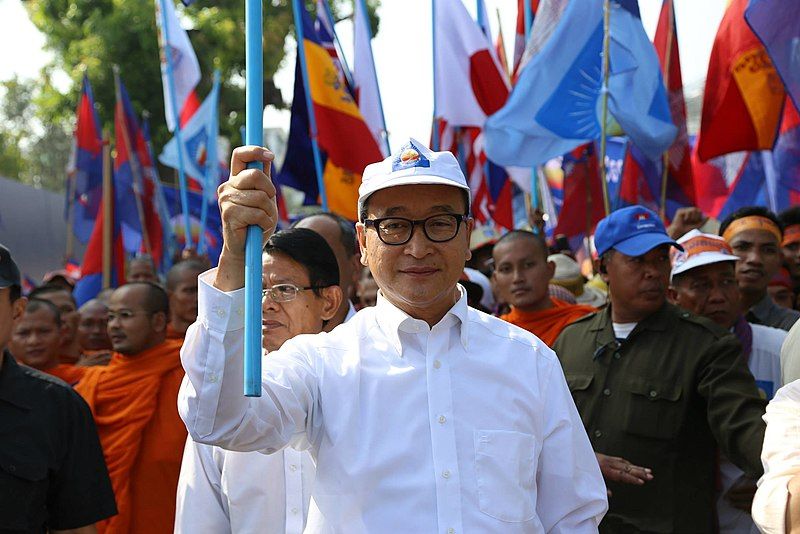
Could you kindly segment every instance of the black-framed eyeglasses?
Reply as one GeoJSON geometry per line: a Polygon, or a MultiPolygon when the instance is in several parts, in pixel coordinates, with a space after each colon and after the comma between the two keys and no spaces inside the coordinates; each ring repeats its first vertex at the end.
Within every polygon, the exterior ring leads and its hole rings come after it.
{"type": "Polygon", "coordinates": [[[399,217],[388,217],[364,220],[365,228],[373,228],[382,242],[389,245],[402,245],[410,241],[415,226],[422,226],[424,234],[430,241],[438,243],[450,241],[458,234],[461,223],[469,218],[469,215],[457,214],[438,214],[423,219],[415,220],[399,217]]]}
{"type": "Polygon", "coordinates": [[[268,296],[275,302],[286,302],[294,300],[300,291],[319,289],[326,287],[327,286],[315,286],[299,287],[289,283],[285,283],[262,289],[262,300],[268,296]]]}

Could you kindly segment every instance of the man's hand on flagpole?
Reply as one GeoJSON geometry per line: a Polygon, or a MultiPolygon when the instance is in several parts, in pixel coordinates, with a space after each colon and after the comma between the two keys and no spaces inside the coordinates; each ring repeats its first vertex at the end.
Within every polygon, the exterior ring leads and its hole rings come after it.
{"type": "Polygon", "coordinates": [[[253,224],[262,228],[264,242],[274,233],[278,219],[278,213],[276,201],[276,189],[271,180],[271,163],[274,159],[274,154],[265,148],[254,146],[243,146],[232,150],[230,178],[218,188],[219,204],[222,222],[223,244],[214,286],[223,291],[230,291],[244,287],[245,244],[247,228],[253,224]],[[264,170],[247,167],[249,163],[264,163],[264,170]]]}

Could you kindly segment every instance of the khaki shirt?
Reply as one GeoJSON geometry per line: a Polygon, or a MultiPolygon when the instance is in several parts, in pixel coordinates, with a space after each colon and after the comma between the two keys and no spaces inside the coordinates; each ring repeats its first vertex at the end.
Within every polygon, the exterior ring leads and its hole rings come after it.
{"type": "Polygon", "coordinates": [[[710,321],[666,303],[660,310],[639,323],[626,340],[618,343],[613,332],[610,307],[580,319],[563,330],[553,347],[562,363],[571,392],[595,451],[603,454],[622,457],[637,465],[652,468],[654,478],[641,487],[606,481],[612,493],[604,525],[625,523],[637,530],[652,532],[713,532],[715,473],[717,461],[717,445],[730,460],[752,477],[761,476],[760,452],[765,429],[762,419],[767,404],[759,395],[753,378],[741,356],[741,345],[732,334],[710,321]]]}

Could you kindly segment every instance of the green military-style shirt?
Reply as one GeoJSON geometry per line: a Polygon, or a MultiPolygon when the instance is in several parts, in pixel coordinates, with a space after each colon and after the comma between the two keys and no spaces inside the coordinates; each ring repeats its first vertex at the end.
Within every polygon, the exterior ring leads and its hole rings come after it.
{"type": "Polygon", "coordinates": [[[654,479],[641,486],[607,482],[612,494],[601,532],[616,532],[612,525],[626,524],[625,532],[637,531],[667,533],[712,532],[715,514],[714,496],[717,448],[751,477],[762,475],[760,456],[765,428],[762,418],[767,403],[759,395],[754,379],[741,355],[741,346],[734,335],[708,320],[666,303],[660,310],[637,324],[627,339],[618,342],[613,331],[610,306],[576,321],[563,331],[553,347],[562,363],[568,384],[595,452],[625,458],[634,464],[652,469],[654,479]]]}

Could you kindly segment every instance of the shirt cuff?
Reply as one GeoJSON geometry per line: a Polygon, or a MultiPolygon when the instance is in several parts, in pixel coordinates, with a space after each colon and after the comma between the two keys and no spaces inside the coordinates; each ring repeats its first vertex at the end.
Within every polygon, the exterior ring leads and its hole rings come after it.
{"type": "Polygon", "coordinates": [[[244,287],[227,293],[212,286],[216,275],[217,268],[213,268],[199,275],[198,280],[198,319],[210,330],[221,332],[226,332],[238,330],[244,328],[244,287]]]}

